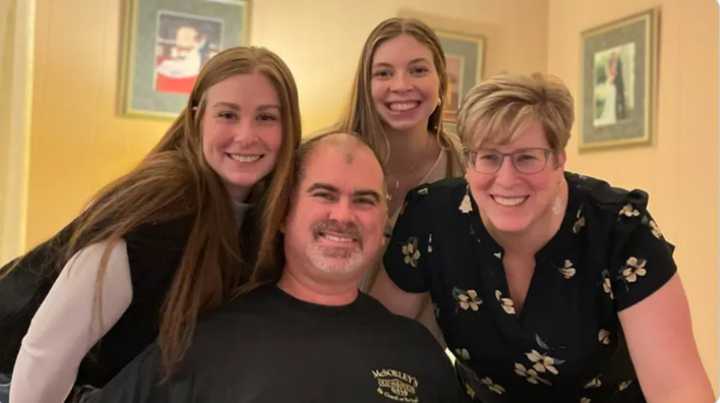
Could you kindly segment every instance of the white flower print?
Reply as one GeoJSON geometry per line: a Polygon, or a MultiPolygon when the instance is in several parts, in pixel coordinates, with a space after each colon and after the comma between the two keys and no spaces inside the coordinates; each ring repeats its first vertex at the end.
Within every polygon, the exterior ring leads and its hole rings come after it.
{"type": "Polygon", "coordinates": [[[503,297],[501,291],[499,290],[495,290],[495,294],[496,298],[501,304],[501,306],[506,313],[512,315],[516,313],[516,311],[512,299],[503,297]]]}
{"type": "Polygon", "coordinates": [[[626,263],[626,267],[622,271],[622,275],[624,280],[628,283],[634,283],[641,277],[645,276],[647,272],[645,266],[647,262],[645,259],[640,259],[632,256],[627,259],[626,263]]]}
{"type": "Polygon", "coordinates": [[[636,217],[640,215],[640,212],[632,206],[633,205],[629,203],[625,205],[624,205],[620,211],[619,211],[618,215],[624,216],[629,218],[636,217]]]}
{"type": "Polygon", "coordinates": [[[598,388],[602,386],[602,383],[600,379],[600,375],[597,376],[589,381],[589,382],[585,384],[584,388],[587,389],[598,388]]]}
{"type": "Polygon", "coordinates": [[[572,262],[570,260],[566,259],[564,263],[564,267],[559,268],[558,271],[562,274],[564,278],[569,280],[570,279],[576,274],[576,269],[572,266],[574,266],[572,262]]]}
{"type": "Polygon", "coordinates": [[[598,340],[601,344],[608,345],[610,344],[610,335],[611,335],[609,331],[605,329],[600,329],[598,333],[598,340]]]}
{"type": "Polygon", "coordinates": [[[494,383],[492,379],[488,377],[485,377],[480,380],[480,382],[488,387],[488,389],[499,395],[502,395],[505,391],[504,387],[500,385],[494,383]]]}
{"type": "Polygon", "coordinates": [[[429,189],[426,187],[424,187],[417,190],[417,194],[421,195],[425,195],[429,194],[429,189]]]}
{"type": "Polygon", "coordinates": [[[497,253],[493,253],[493,257],[494,256],[499,259],[502,259],[502,252],[495,252],[497,253]]]}
{"type": "Polygon", "coordinates": [[[581,230],[586,225],[586,221],[584,216],[582,216],[582,208],[580,208],[577,213],[576,216],[576,220],[573,225],[572,230],[573,234],[578,234],[581,230]]]}
{"type": "Polygon", "coordinates": [[[458,208],[458,210],[465,214],[472,212],[472,205],[469,194],[466,193],[463,198],[458,208]]]}
{"type": "Polygon", "coordinates": [[[632,380],[622,381],[618,386],[618,391],[623,391],[627,389],[633,382],[632,380]]]}
{"type": "Polygon", "coordinates": [[[602,287],[604,292],[609,295],[610,299],[613,300],[614,298],[614,293],[613,293],[611,280],[609,276],[609,272],[607,270],[603,270],[602,275],[603,273],[603,278],[602,287]]]}
{"type": "Polygon", "coordinates": [[[532,368],[536,370],[538,373],[542,373],[549,372],[555,375],[559,375],[559,372],[555,366],[556,363],[554,358],[547,355],[541,353],[534,349],[525,354],[532,364],[533,362],[532,368]]]}
{"type": "Polygon", "coordinates": [[[527,382],[534,384],[542,383],[546,385],[553,385],[549,381],[541,377],[537,372],[537,371],[532,368],[526,368],[523,364],[515,363],[515,373],[520,376],[526,378],[527,382]]]}
{"type": "Polygon", "coordinates": [[[471,359],[471,357],[469,351],[465,348],[458,348],[454,350],[454,352],[457,358],[467,361],[471,359]]]}
{"type": "Polygon", "coordinates": [[[473,289],[463,290],[459,288],[455,287],[453,290],[453,294],[457,302],[459,307],[464,310],[470,309],[473,311],[478,311],[479,307],[483,302],[478,296],[477,291],[473,289]]]}
{"type": "Polygon", "coordinates": [[[467,383],[465,383],[466,393],[471,399],[475,399],[474,398],[476,394],[475,390],[467,383]]]}
{"type": "Polygon", "coordinates": [[[432,234],[433,233],[429,234],[427,250],[428,253],[432,253],[433,249],[432,248],[432,234]]]}
{"type": "Polygon", "coordinates": [[[591,403],[591,399],[586,397],[583,397],[580,399],[580,403],[591,403]]]}
{"type": "Polygon", "coordinates": [[[417,263],[421,255],[417,245],[417,239],[413,237],[408,239],[407,243],[402,246],[402,252],[404,256],[404,260],[405,264],[409,265],[414,268],[417,268],[417,263]]]}
{"type": "Polygon", "coordinates": [[[661,231],[659,227],[655,221],[654,220],[650,220],[648,224],[652,233],[656,238],[661,239],[663,236],[661,231]]]}

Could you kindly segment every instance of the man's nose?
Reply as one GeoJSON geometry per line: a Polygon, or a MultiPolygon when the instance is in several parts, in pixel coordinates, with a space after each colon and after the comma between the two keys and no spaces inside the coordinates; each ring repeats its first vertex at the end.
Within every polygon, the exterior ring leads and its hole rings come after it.
{"type": "Polygon", "coordinates": [[[342,199],[333,204],[330,210],[330,216],[329,218],[337,221],[341,223],[344,223],[353,221],[354,213],[352,205],[350,201],[342,199]]]}

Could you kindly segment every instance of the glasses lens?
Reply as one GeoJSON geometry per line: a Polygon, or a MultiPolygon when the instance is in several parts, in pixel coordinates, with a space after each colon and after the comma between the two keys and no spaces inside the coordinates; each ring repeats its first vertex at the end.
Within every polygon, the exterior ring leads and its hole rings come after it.
{"type": "Polygon", "coordinates": [[[473,163],[475,170],[481,173],[494,173],[498,169],[502,162],[502,155],[496,152],[489,150],[477,150],[474,155],[473,163]]]}
{"type": "Polygon", "coordinates": [[[512,154],[513,164],[518,171],[522,173],[530,174],[539,172],[545,167],[547,160],[547,151],[544,149],[532,149],[520,150],[512,154]]]}

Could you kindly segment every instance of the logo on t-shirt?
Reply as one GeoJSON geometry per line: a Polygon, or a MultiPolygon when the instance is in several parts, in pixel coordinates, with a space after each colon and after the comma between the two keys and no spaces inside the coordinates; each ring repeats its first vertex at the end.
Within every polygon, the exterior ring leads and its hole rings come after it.
{"type": "Polygon", "coordinates": [[[387,398],[395,401],[413,403],[419,402],[417,395],[417,390],[419,383],[416,378],[404,372],[393,369],[381,369],[377,370],[372,370],[371,374],[378,383],[377,393],[387,398]]]}

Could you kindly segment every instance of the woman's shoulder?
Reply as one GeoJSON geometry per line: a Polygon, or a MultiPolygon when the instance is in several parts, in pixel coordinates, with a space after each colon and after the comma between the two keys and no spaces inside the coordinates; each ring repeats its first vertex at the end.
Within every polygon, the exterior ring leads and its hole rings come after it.
{"type": "Polygon", "coordinates": [[[458,201],[466,194],[467,188],[467,183],[463,177],[453,177],[444,179],[431,183],[424,184],[416,187],[408,191],[406,198],[408,202],[423,203],[447,203],[454,202],[456,198],[458,201]]]}
{"type": "Polygon", "coordinates": [[[147,245],[145,246],[156,245],[166,247],[174,245],[180,246],[184,245],[192,229],[194,217],[189,215],[185,215],[180,217],[172,219],[159,221],[151,221],[139,225],[125,234],[123,237],[129,245],[147,245]]]}
{"type": "Polygon", "coordinates": [[[635,189],[629,190],[622,188],[613,186],[606,181],[588,176],[571,173],[566,173],[566,177],[571,192],[587,206],[611,213],[618,214],[625,208],[636,210],[646,210],[647,208],[649,197],[648,193],[640,189],[635,189]]]}

